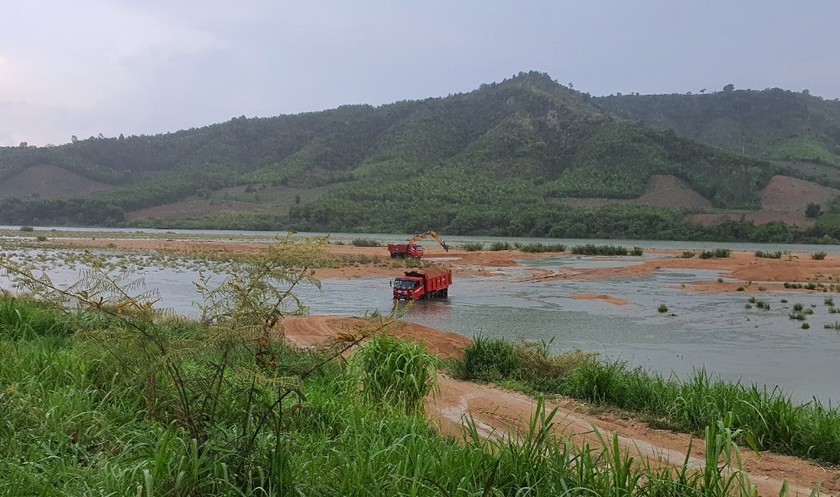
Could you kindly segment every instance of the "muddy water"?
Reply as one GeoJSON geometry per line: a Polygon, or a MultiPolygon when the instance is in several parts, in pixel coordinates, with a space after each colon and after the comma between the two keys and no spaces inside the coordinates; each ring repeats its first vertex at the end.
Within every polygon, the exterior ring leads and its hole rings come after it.
{"type": "MultiPolygon", "coordinates": [[[[761,294],[757,298],[770,304],[770,309],[745,308],[749,297],[739,293],[719,295],[686,293],[681,286],[698,280],[707,281],[719,278],[715,271],[660,270],[648,277],[603,281],[555,281],[536,284],[517,282],[516,277],[460,278],[454,283],[448,301],[422,302],[409,309],[404,319],[437,328],[467,335],[550,341],[554,350],[559,351],[577,348],[591,351],[663,374],[687,378],[696,370],[702,368],[729,381],[766,386],[771,390],[777,386],[796,399],[804,402],[816,397],[824,402],[840,400],[840,333],[823,328],[825,324],[840,321],[840,314],[830,314],[821,294],[807,294],[800,292],[761,294]],[[808,318],[809,330],[801,329],[802,322],[788,318],[796,302],[814,311],[808,318]],[[621,306],[598,300],[573,299],[578,294],[600,294],[620,297],[629,303],[621,306]],[[666,304],[668,312],[658,313],[659,304],[666,304]]],[[[387,279],[368,279],[353,281],[325,281],[323,294],[308,296],[314,313],[358,314],[363,309],[389,312],[392,306],[387,279]]],[[[572,264],[581,267],[603,266],[617,263],[590,258],[531,261],[526,264],[544,267],[572,264]]]]}
{"type": "MultiPolygon", "coordinates": [[[[824,329],[824,324],[840,321],[840,314],[829,314],[823,295],[798,292],[763,294],[756,298],[769,302],[771,310],[745,309],[748,297],[739,293],[719,295],[686,293],[680,285],[717,279],[718,274],[710,271],[660,270],[646,277],[603,281],[553,281],[527,284],[519,280],[527,271],[519,267],[493,277],[457,278],[446,301],[421,302],[406,311],[405,320],[467,335],[550,341],[556,351],[580,348],[664,374],[685,378],[701,367],[729,381],[778,387],[801,402],[815,398],[836,404],[840,399],[840,332],[824,329]],[[815,312],[808,319],[811,329],[802,331],[800,322],[787,317],[796,302],[815,312]],[[600,294],[618,297],[629,303],[620,306],[598,300],[573,299],[578,294],[600,294]],[[666,304],[668,313],[658,313],[659,304],[666,304]]],[[[388,278],[323,281],[322,291],[302,286],[297,293],[315,314],[361,315],[374,311],[390,313],[393,305],[388,278]]],[[[144,277],[146,286],[160,291],[160,305],[186,315],[198,316],[197,295],[193,284],[198,278],[197,270],[154,267],[152,263],[134,270],[134,275],[144,277]]],[[[638,263],[638,259],[603,260],[596,257],[526,260],[525,267],[556,269],[562,266],[605,267],[638,263]]],[[[78,268],[71,265],[51,268],[49,272],[58,284],[78,280],[78,268]]],[[[8,278],[0,276],[0,288],[11,288],[8,278]]]]}

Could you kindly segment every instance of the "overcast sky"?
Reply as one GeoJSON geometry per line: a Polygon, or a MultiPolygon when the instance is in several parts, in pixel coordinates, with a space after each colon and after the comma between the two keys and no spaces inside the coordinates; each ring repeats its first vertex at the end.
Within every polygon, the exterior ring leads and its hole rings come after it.
{"type": "Polygon", "coordinates": [[[719,90],[729,82],[741,89],[785,88],[831,99],[840,97],[840,1],[718,0],[688,2],[676,0],[389,1],[357,0],[310,1],[134,0],[2,0],[0,16],[0,145],[67,143],[72,137],[154,134],[222,122],[238,116],[261,117],[321,110],[352,103],[378,104],[465,92],[529,69],[548,73],[556,81],[595,95],[622,93],[678,93],[719,90]]]}

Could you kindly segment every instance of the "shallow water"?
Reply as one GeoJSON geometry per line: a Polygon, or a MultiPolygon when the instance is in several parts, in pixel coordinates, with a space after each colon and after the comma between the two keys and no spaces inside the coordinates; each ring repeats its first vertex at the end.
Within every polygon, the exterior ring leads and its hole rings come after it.
{"type": "MultiPolygon", "coordinates": [[[[719,276],[715,271],[689,270],[660,270],[643,277],[598,281],[550,281],[526,283],[517,280],[526,273],[524,268],[507,268],[499,271],[506,276],[462,277],[455,281],[447,301],[421,302],[409,309],[404,319],[432,327],[468,335],[550,341],[556,351],[580,348],[664,374],[685,378],[701,367],[727,380],[780,388],[800,402],[816,397],[825,403],[840,401],[840,332],[823,329],[824,324],[840,321],[840,314],[830,314],[824,300],[829,294],[795,291],[751,295],[770,304],[771,310],[745,309],[747,294],[693,294],[682,290],[680,285],[698,281],[714,281],[719,276]],[[787,317],[796,302],[815,311],[808,319],[810,330],[801,330],[801,323],[787,317]],[[598,300],[583,300],[571,298],[582,293],[611,295],[630,302],[622,307],[598,300]],[[658,305],[667,304],[668,313],[658,313],[658,305]]],[[[355,280],[324,280],[322,291],[302,286],[297,293],[315,314],[361,315],[375,311],[388,314],[393,306],[388,278],[366,278],[355,280]]],[[[198,295],[192,282],[199,280],[195,264],[172,267],[152,267],[148,264],[132,273],[145,279],[146,287],[160,290],[160,305],[181,314],[196,316],[198,295]]],[[[525,268],[555,269],[560,268],[615,267],[640,263],[640,258],[563,257],[523,260],[525,268]]],[[[53,266],[49,272],[57,283],[68,283],[79,279],[77,266],[53,266]]],[[[0,277],[0,288],[10,288],[8,277],[0,277]]],[[[763,246],[762,250],[794,250],[763,246]]]]}

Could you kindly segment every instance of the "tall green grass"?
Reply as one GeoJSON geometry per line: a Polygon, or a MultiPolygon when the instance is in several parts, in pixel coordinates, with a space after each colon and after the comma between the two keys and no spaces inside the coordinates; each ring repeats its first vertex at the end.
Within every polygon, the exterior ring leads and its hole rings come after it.
{"type": "Polygon", "coordinates": [[[832,464],[840,463],[840,413],[837,408],[824,406],[816,400],[806,404],[796,404],[778,389],[771,390],[713,379],[708,372],[701,370],[685,381],[670,379],[638,369],[629,370],[623,363],[593,363],[585,365],[568,375],[563,391],[574,397],[611,405],[644,414],[667,427],[689,432],[699,432],[721,419],[725,413],[732,412],[732,427],[742,432],[742,442],[753,444],[759,449],[813,459],[832,464]]]}
{"type": "Polygon", "coordinates": [[[354,355],[354,360],[365,397],[373,404],[397,409],[409,413],[419,412],[426,397],[436,384],[436,359],[428,353],[423,345],[404,341],[388,336],[381,336],[373,339],[354,355]]]}
{"type": "MultiPolygon", "coordinates": [[[[282,375],[274,381],[255,382],[246,372],[250,343],[243,341],[235,348],[189,347],[203,335],[199,323],[172,321],[159,328],[185,362],[184,370],[216,367],[228,353],[227,381],[244,386],[245,397],[234,396],[235,388],[218,400],[226,405],[212,411],[203,440],[193,438],[176,410],[164,405],[166,385],[158,382],[136,363],[117,361],[109,349],[121,332],[113,322],[101,322],[82,333],[0,339],[0,447],[0,495],[232,495],[416,495],[752,495],[748,482],[729,483],[726,471],[718,472],[718,464],[728,464],[721,455],[732,435],[725,427],[709,446],[714,462],[709,471],[651,468],[620,450],[617,438],[601,437],[595,446],[578,447],[564,439],[557,439],[552,429],[556,411],[548,412],[541,401],[528,427],[521,433],[486,438],[468,421],[462,443],[441,436],[416,412],[429,389],[433,362],[421,347],[391,339],[374,339],[350,365],[335,361],[316,374],[305,374],[326,357],[312,351],[297,351],[278,345],[274,358],[282,375]],[[275,406],[282,415],[266,419],[279,429],[253,431],[241,423],[260,423],[260,418],[242,417],[242,410],[263,401],[273,402],[281,381],[294,385],[294,394],[275,406]],[[254,451],[244,452],[238,441],[243,431],[255,434],[254,451]],[[383,409],[383,403],[406,402],[414,409],[383,409]]],[[[515,348],[518,373],[526,377],[548,367],[563,367],[546,354],[547,343],[515,348]]],[[[49,309],[57,320],[64,313],[49,309]]]]}
{"type": "Polygon", "coordinates": [[[706,370],[700,370],[684,382],[638,369],[628,369],[625,363],[614,361],[597,361],[595,355],[578,351],[557,355],[549,354],[548,344],[516,344],[506,340],[479,337],[464,352],[463,358],[454,367],[455,375],[464,379],[504,382],[514,382],[519,388],[531,392],[568,395],[583,400],[616,407],[640,414],[658,426],[699,434],[731,413],[731,428],[738,433],[739,441],[760,449],[812,459],[831,464],[840,464],[840,410],[814,400],[805,404],[796,404],[778,389],[772,390],[714,379],[706,370]]]}

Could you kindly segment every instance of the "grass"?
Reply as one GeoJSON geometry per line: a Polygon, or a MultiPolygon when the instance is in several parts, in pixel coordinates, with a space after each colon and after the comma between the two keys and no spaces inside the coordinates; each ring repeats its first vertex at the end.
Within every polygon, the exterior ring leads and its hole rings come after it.
{"type": "MultiPolygon", "coordinates": [[[[633,459],[621,447],[617,438],[596,433],[597,443],[580,447],[553,434],[557,410],[547,410],[541,398],[529,424],[519,433],[488,439],[480,435],[476,423],[467,419],[461,443],[438,435],[417,412],[417,401],[429,391],[433,362],[420,346],[386,338],[372,339],[349,363],[331,362],[316,375],[305,376],[300,373],[326,358],[318,352],[291,350],[277,343],[274,354],[287,373],[277,380],[292,386],[295,394],[275,406],[285,414],[271,420],[281,429],[257,432],[253,452],[245,454],[237,440],[242,400],[227,396],[222,399],[228,407],[217,410],[204,439],[196,440],[182,424],[178,412],[164,402],[170,392],[167,383],[151,383],[149,376],[132,373],[133,365],[114,360],[107,343],[99,338],[113,331],[114,323],[101,321],[84,332],[61,336],[35,326],[32,334],[20,340],[0,339],[0,386],[3,414],[0,495],[383,495],[445,495],[565,495],[570,488],[583,495],[752,495],[752,485],[718,466],[738,468],[728,456],[738,435],[727,419],[714,421],[706,434],[710,456],[707,471],[653,468],[633,459]]],[[[570,359],[551,356],[545,343],[507,347],[488,340],[484,344],[493,357],[513,352],[520,381],[530,381],[537,376],[566,377],[594,362],[590,355],[572,354],[570,359]]],[[[245,342],[229,350],[231,360],[228,381],[236,383],[252,357],[245,342]]],[[[269,400],[280,382],[245,382],[242,399],[269,400]]],[[[214,348],[199,348],[194,356],[180,355],[194,367],[214,369],[220,358],[214,348]]],[[[171,342],[187,346],[204,333],[201,323],[187,323],[190,334],[168,327],[165,332],[171,342]]],[[[54,322],[64,318],[64,313],[48,307],[54,322]]]]}
{"type": "Polygon", "coordinates": [[[560,394],[633,412],[649,418],[661,426],[691,433],[700,433],[719,422],[731,413],[730,427],[738,433],[737,441],[758,448],[834,464],[840,463],[840,413],[836,407],[827,407],[815,400],[799,406],[778,389],[772,390],[717,380],[704,370],[697,371],[686,382],[637,369],[629,369],[624,362],[612,361],[598,361],[590,356],[583,357],[561,373],[552,372],[546,368],[533,367],[536,377],[522,376],[523,362],[515,344],[505,341],[482,339],[476,341],[473,352],[468,348],[463,362],[457,365],[456,373],[465,378],[488,378],[480,372],[493,371],[491,377],[523,383],[522,389],[550,394],[560,394]],[[479,363],[481,368],[469,368],[467,362],[472,353],[479,355],[482,361],[471,360],[473,364],[479,363]],[[504,366],[494,366],[496,359],[504,366]]]}

